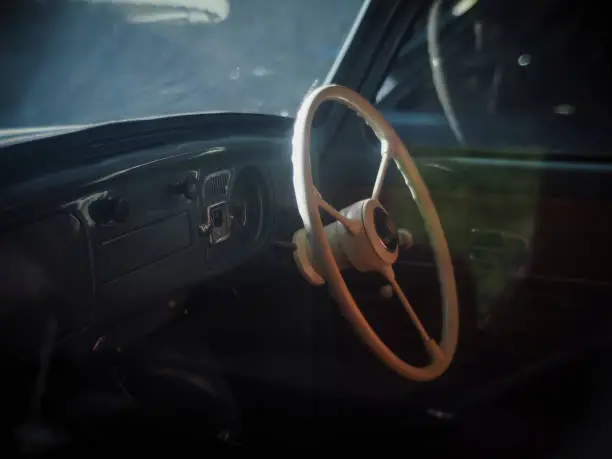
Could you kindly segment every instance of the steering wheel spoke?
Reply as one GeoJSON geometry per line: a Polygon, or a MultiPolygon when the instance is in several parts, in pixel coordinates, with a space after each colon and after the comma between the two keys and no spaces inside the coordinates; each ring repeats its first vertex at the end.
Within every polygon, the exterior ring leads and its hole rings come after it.
{"type": "Polygon", "coordinates": [[[318,206],[327,212],[331,216],[341,223],[350,233],[354,235],[358,234],[360,227],[358,223],[353,221],[348,218],[326,201],[322,197],[319,191],[314,187],[314,192],[318,199],[318,206]]]}
{"type": "Polygon", "coordinates": [[[431,359],[435,362],[440,362],[444,361],[445,356],[444,356],[443,352],[440,347],[434,339],[431,338],[425,342],[426,349],[431,359]]]}
{"type": "Polygon", "coordinates": [[[383,276],[388,280],[401,303],[420,335],[425,345],[427,351],[432,361],[442,361],[444,358],[444,354],[434,339],[430,337],[416,313],[410,304],[403,291],[399,285],[395,277],[394,272],[391,266],[387,266],[382,271],[383,276]]]}

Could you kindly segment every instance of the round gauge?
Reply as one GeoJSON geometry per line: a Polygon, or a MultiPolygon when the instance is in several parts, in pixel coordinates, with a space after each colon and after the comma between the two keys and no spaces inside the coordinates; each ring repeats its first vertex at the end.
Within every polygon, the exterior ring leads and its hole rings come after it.
{"type": "Polygon", "coordinates": [[[233,238],[237,237],[241,239],[252,240],[256,239],[261,232],[263,224],[263,206],[265,186],[265,182],[260,172],[255,167],[249,167],[242,170],[237,176],[234,182],[229,202],[229,209],[231,221],[231,231],[233,238]]]}

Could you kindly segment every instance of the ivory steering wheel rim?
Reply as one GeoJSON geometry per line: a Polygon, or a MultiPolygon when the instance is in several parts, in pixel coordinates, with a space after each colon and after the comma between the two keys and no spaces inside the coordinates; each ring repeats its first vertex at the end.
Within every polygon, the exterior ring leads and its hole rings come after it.
{"type": "MultiPolygon", "coordinates": [[[[445,372],[453,359],[458,339],[459,314],[457,293],[452,260],[440,221],[428,190],[419,173],[407,149],[394,130],[378,111],[358,93],[340,85],[330,85],[320,87],[308,94],[303,101],[296,117],[292,142],[293,182],[299,211],[309,238],[313,259],[320,268],[322,277],[329,283],[331,292],[339,303],[345,316],[356,330],[360,337],[377,357],[400,376],[411,380],[424,381],[433,380],[445,372]],[[313,183],[310,154],[310,138],[313,118],[319,106],[326,101],[340,102],[359,114],[373,130],[382,145],[381,153],[382,159],[374,188],[373,199],[380,192],[388,166],[393,160],[400,171],[421,213],[433,249],[438,275],[442,300],[442,330],[440,343],[421,333],[427,351],[432,361],[424,367],[414,366],[399,358],[378,336],[363,315],[345,282],[327,237],[321,218],[320,209],[324,209],[344,222],[349,230],[347,218],[326,203],[316,189],[313,183]]],[[[391,263],[384,266],[381,271],[393,285],[396,293],[420,332],[419,321],[394,277],[391,263]]]]}

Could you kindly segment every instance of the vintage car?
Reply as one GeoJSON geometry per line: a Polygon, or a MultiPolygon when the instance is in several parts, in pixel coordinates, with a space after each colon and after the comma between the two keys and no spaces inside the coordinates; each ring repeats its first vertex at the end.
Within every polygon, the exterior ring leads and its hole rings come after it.
{"type": "MultiPolygon", "coordinates": [[[[42,110],[43,99],[7,92],[0,111],[4,123],[37,114],[58,120],[43,126],[6,125],[0,149],[0,315],[2,456],[142,452],[216,454],[238,449],[275,448],[293,455],[356,449],[390,449],[434,458],[609,457],[612,452],[610,334],[612,323],[612,167],[609,28],[606,15],[590,1],[411,1],[367,1],[355,11],[328,75],[309,88],[296,83],[303,101],[285,113],[234,111],[203,111],[101,119],[61,115],[85,103],[86,94],[42,110]]],[[[130,114],[130,86],[160,75],[147,72],[126,78],[112,53],[103,54],[122,85],[110,108],[130,114]]],[[[267,97],[257,82],[244,83],[234,72],[216,90],[202,80],[207,95],[267,97]]],[[[135,22],[141,42],[177,43],[180,25],[135,22]]],[[[282,30],[300,60],[300,37],[326,33],[323,27],[300,23],[296,13],[282,30]]],[[[276,98],[315,63],[306,56],[295,75],[275,72],[285,83],[276,98]]],[[[95,1],[71,8],[121,8],[129,2],[95,1]]],[[[231,17],[241,4],[227,4],[227,19],[210,27],[237,27],[231,17]]],[[[311,19],[323,13],[306,2],[291,3],[311,19]]],[[[76,76],[48,97],[57,97],[81,84],[76,76]]],[[[110,101],[107,85],[104,94],[91,90],[90,113],[98,96],[110,101]]],[[[282,43],[276,39],[264,52],[271,57],[282,43]]],[[[180,76],[186,69],[168,64],[166,72],[180,76]]],[[[193,90],[180,103],[200,104],[193,90]]],[[[155,86],[147,103],[162,97],[155,86]]],[[[10,80],[13,67],[5,65],[3,78],[10,80]]],[[[44,81],[42,70],[27,81],[44,81]]],[[[215,62],[208,61],[204,72],[214,72],[215,62]]],[[[233,67],[219,57],[218,69],[233,67]]],[[[258,81],[271,74],[251,72],[258,81]]]]}

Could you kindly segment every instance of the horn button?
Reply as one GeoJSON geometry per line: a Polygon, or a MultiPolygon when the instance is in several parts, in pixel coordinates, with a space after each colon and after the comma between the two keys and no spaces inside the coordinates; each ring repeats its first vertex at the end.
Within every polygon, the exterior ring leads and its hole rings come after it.
{"type": "Polygon", "coordinates": [[[399,242],[397,227],[393,221],[382,207],[376,207],[373,212],[374,228],[375,226],[376,233],[382,244],[389,252],[395,252],[399,242]]]}
{"type": "Polygon", "coordinates": [[[380,271],[386,266],[392,265],[397,259],[398,253],[399,238],[397,229],[394,223],[380,203],[374,199],[366,199],[353,204],[340,212],[359,228],[356,232],[350,233],[338,220],[325,227],[326,236],[337,264],[342,268],[349,264],[361,272],[380,271]]]}

